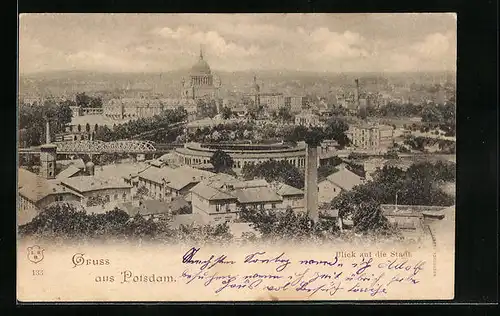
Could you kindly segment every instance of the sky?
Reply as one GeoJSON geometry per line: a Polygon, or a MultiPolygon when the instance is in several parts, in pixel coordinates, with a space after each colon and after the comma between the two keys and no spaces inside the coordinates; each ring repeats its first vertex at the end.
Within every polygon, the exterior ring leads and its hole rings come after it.
{"type": "Polygon", "coordinates": [[[214,71],[292,70],[322,72],[402,72],[425,71],[456,71],[456,15],[451,13],[401,13],[397,14],[22,14],[19,20],[19,69],[21,73],[64,70],[100,71],[109,72],[161,72],[189,68],[197,61],[201,46],[206,60],[214,71]]]}

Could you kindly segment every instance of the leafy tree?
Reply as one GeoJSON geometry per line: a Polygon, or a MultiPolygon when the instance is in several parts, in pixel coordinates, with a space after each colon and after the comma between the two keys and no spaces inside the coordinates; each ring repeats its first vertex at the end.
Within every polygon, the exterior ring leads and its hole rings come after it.
{"type": "Polygon", "coordinates": [[[87,200],[86,204],[88,207],[97,206],[104,206],[107,202],[103,196],[97,195],[99,196],[90,196],[87,200]]]}
{"type": "Polygon", "coordinates": [[[255,230],[261,233],[264,240],[289,240],[297,241],[310,240],[316,238],[321,239],[325,239],[329,236],[333,236],[338,230],[337,225],[333,222],[321,220],[317,223],[313,223],[309,218],[305,212],[295,213],[290,207],[286,211],[266,210],[251,208],[243,208],[240,213],[240,220],[244,222],[249,222],[255,230]]]}
{"type": "Polygon", "coordinates": [[[422,111],[422,115],[421,113],[423,123],[424,122],[441,122],[445,119],[444,118],[443,114],[439,111],[439,108],[432,104],[428,104],[422,111]]]}
{"type": "Polygon", "coordinates": [[[256,178],[263,178],[270,182],[275,181],[279,181],[297,188],[303,188],[304,184],[304,174],[296,167],[290,163],[286,161],[281,161],[270,160],[257,164],[246,164],[242,169],[242,174],[245,179],[250,180],[256,178]]]}
{"type": "Polygon", "coordinates": [[[210,163],[214,166],[214,171],[219,172],[224,171],[232,168],[233,164],[233,160],[231,156],[225,152],[221,150],[216,150],[210,159],[210,163]]]}
{"type": "Polygon", "coordinates": [[[374,230],[378,228],[383,229],[387,228],[384,221],[380,219],[380,215],[376,211],[380,204],[394,204],[396,195],[398,196],[398,204],[417,205],[437,205],[448,206],[454,204],[454,198],[442,191],[439,185],[442,181],[453,179],[454,174],[452,165],[448,165],[442,162],[433,164],[429,162],[413,164],[406,172],[398,168],[394,167],[385,166],[373,175],[373,181],[357,186],[348,192],[343,192],[332,200],[331,207],[339,210],[340,217],[352,216],[354,223],[358,223],[358,229],[362,231],[374,230]]]}
{"type": "Polygon", "coordinates": [[[346,133],[349,128],[348,123],[341,119],[336,117],[331,117],[327,122],[325,129],[325,138],[330,139],[336,140],[341,148],[342,148],[349,144],[349,140],[347,137],[346,133]]]}
{"type": "Polygon", "coordinates": [[[134,198],[137,199],[145,199],[143,198],[149,195],[149,190],[144,186],[139,186],[137,190],[134,198]]]}
{"type": "Polygon", "coordinates": [[[115,134],[106,126],[102,126],[98,128],[95,134],[95,139],[107,142],[112,141],[117,139],[114,138],[115,134]]]}
{"type": "Polygon", "coordinates": [[[75,98],[77,106],[85,108],[85,107],[89,107],[91,102],[91,97],[89,96],[84,92],[80,93],[77,93],[75,98]]]}
{"type": "Polygon", "coordinates": [[[56,114],[56,118],[59,125],[63,127],[64,126],[70,123],[72,118],[72,111],[69,104],[73,101],[65,102],[64,100],[62,103],[58,105],[57,113],[56,114]]]}
{"type": "Polygon", "coordinates": [[[278,119],[284,122],[292,121],[293,117],[288,107],[280,107],[276,115],[278,119]]]}
{"type": "Polygon", "coordinates": [[[89,102],[88,106],[92,108],[102,108],[103,104],[102,99],[101,97],[92,97],[89,102]]]}
{"type": "Polygon", "coordinates": [[[232,117],[232,112],[230,108],[225,106],[224,106],[221,111],[222,116],[224,119],[228,119],[232,117]]]}

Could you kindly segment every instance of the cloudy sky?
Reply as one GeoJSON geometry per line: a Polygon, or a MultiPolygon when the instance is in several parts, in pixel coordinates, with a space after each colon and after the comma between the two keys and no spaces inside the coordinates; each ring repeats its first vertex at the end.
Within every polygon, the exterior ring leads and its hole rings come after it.
{"type": "Polygon", "coordinates": [[[190,67],[198,58],[200,45],[212,69],[225,71],[286,69],[290,70],[340,72],[379,71],[393,72],[404,71],[455,70],[456,60],[456,18],[454,14],[434,14],[207,14],[29,14],[20,16],[19,24],[19,65],[21,73],[57,70],[77,70],[139,72],[166,71],[190,67]]]}

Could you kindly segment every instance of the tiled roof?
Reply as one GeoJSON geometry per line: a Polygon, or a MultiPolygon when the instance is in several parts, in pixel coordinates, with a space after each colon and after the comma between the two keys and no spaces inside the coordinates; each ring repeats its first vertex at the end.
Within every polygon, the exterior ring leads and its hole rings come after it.
{"type": "Polygon", "coordinates": [[[282,198],[279,196],[268,187],[254,187],[252,188],[247,188],[239,189],[231,191],[231,195],[237,197],[239,203],[254,203],[277,202],[281,202],[282,198]]]}
{"type": "Polygon", "coordinates": [[[60,182],[64,185],[80,193],[98,190],[118,188],[126,189],[131,188],[131,186],[122,181],[118,181],[113,179],[103,179],[99,177],[95,176],[80,176],[64,179],[60,182]]]}
{"type": "Polygon", "coordinates": [[[277,194],[281,196],[304,195],[304,191],[284,183],[278,182],[276,182],[271,185],[275,188],[277,194]]]}
{"type": "Polygon", "coordinates": [[[71,160],[67,159],[69,160],[57,160],[56,164],[59,166],[65,166],[72,165],[77,167],[78,168],[83,169],[85,168],[85,164],[83,160],[84,159],[77,159],[71,160]]]}
{"type": "Polygon", "coordinates": [[[357,175],[349,170],[344,168],[343,168],[328,176],[326,180],[338,186],[342,189],[348,191],[352,189],[357,185],[359,185],[363,183],[362,178],[357,175]]]}
{"type": "Polygon", "coordinates": [[[63,170],[58,174],[57,173],[56,179],[62,179],[69,178],[80,172],[81,169],[73,165],[70,165],[70,166],[63,170]]]}
{"type": "Polygon", "coordinates": [[[192,183],[196,183],[204,180],[215,174],[210,172],[194,168],[187,166],[182,166],[177,168],[173,168],[166,166],[160,168],[154,167],[149,168],[139,173],[139,177],[140,177],[159,184],[163,183],[164,180],[167,186],[176,190],[180,190],[188,185],[192,183]]]}
{"type": "Polygon", "coordinates": [[[191,192],[198,195],[203,198],[209,200],[236,200],[237,198],[233,196],[209,185],[204,181],[199,183],[193,187],[190,191],[191,192]]]}
{"type": "Polygon", "coordinates": [[[177,198],[169,202],[157,200],[143,200],[140,205],[136,205],[131,202],[122,203],[118,207],[126,212],[132,217],[138,213],[142,215],[146,215],[165,214],[179,209],[184,206],[186,206],[189,204],[182,198],[177,198]]]}
{"type": "Polygon", "coordinates": [[[260,187],[265,187],[269,186],[269,183],[264,179],[255,179],[253,180],[243,181],[239,183],[235,183],[234,186],[235,189],[243,188],[260,187]]]}
{"type": "Polygon", "coordinates": [[[22,196],[35,203],[52,194],[61,194],[66,193],[75,195],[80,196],[80,195],[64,187],[59,185],[58,181],[47,180],[25,169],[19,168],[18,193],[22,196]]]}

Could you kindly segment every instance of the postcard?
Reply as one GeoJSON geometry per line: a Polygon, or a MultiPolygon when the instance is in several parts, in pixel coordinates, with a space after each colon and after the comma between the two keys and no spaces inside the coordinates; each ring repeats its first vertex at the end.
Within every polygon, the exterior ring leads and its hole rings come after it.
{"type": "Polygon", "coordinates": [[[454,298],[455,244],[456,121],[456,15],[451,13],[347,14],[20,14],[19,23],[17,254],[17,298],[19,303],[112,302],[339,301],[449,300],[454,298]]]}

